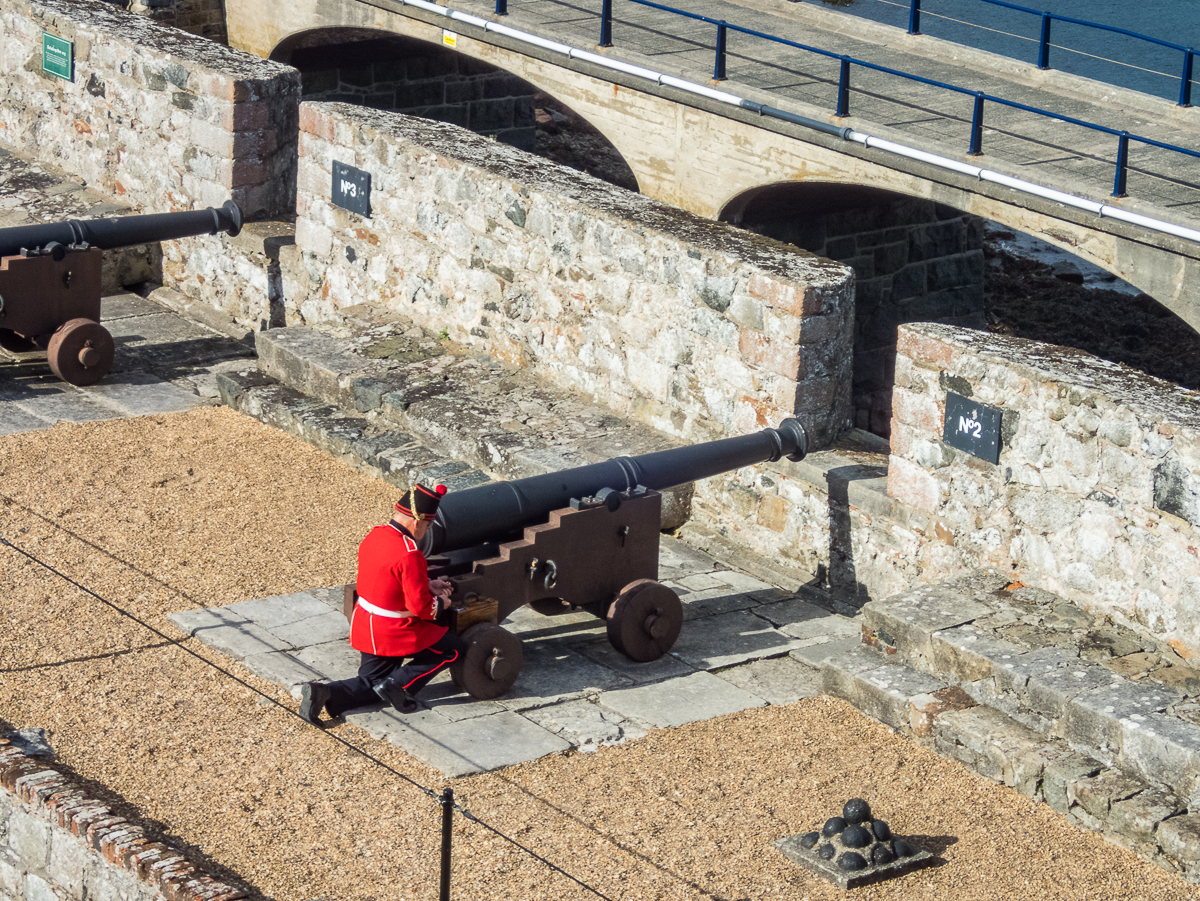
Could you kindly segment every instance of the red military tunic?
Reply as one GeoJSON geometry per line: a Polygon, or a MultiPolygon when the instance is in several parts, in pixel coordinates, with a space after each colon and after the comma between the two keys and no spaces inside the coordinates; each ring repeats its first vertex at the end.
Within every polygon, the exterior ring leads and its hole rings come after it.
{"type": "Polygon", "coordinates": [[[398,657],[414,655],[438,641],[448,629],[433,622],[437,614],[437,602],[430,591],[426,560],[411,537],[392,523],[374,527],[359,547],[356,591],[359,597],[352,616],[350,643],[356,650],[377,655],[398,657]]]}

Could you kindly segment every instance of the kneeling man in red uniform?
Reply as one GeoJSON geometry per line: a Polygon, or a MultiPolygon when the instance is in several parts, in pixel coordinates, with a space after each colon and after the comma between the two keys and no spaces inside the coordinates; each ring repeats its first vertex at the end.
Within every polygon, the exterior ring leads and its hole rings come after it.
{"type": "Polygon", "coordinates": [[[419,708],[414,696],[439,672],[455,662],[468,645],[456,634],[435,622],[439,609],[449,605],[450,582],[429,580],[426,561],[417,546],[435,516],[445,485],[432,490],[417,485],[395,507],[395,513],[389,523],[373,528],[359,547],[355,605],[351,623],[350,645],[362,654],[357,678],[328,683],[311,682],[303,685],[299,715],[317,725],[322,709],[335,718],[345,711],[384,700],[404,714],[419,708]]]}

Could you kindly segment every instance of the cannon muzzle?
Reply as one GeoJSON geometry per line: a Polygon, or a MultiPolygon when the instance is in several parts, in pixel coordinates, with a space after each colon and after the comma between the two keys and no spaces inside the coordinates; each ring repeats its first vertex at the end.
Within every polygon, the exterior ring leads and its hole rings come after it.
{"type": "Polygon", "coordinates": [[[568,506],[572,498],[595,497],[606,489],[620,492],[641,486],[658,491],[762,462],[776,461],[784,457],[799,462],[807,453],[807,438],[801,423],[789,417],[775,429],[767,428],[757,433],[633,457],[623,456],[601,463],[514,481],[488,484],[445,495],[440,505],[436,518],[421,543],[421,550],[429,556],[502,539],[527,526],[546,521],[552,511],[568,506]]]}
{"type": "Polygon", "coordinates": [[[220,208],[136,216],[115,217],[87,220],[70,220],[65,222],[11,227],[0,230],[0,257],[19,255],[23,249],[33,250],[55,244],[64,247],[85,245],[102,249],[111,249],[194,236],[225,232],[231,236],[238,235],[242,225],[242,213],[231,199],[220,208]]]}

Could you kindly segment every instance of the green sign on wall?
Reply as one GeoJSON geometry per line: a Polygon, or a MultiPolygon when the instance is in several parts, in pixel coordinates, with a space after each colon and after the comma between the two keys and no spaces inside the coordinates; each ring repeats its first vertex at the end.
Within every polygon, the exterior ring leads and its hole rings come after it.
{"type": "Polygon", "coordinates": [[[73,77],[73,43],[43,31],[43,55],[42,64],[43,72],[70,81],[73,77]]]}

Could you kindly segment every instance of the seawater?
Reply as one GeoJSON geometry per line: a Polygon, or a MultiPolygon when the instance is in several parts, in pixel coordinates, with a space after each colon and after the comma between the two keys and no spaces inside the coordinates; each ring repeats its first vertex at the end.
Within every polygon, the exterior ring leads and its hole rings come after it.
{"type": "MultiPolygon", "coordinates": [[[[1200,51],[1200,0],[1036,0],[1014,4],[1039,11],[1037,16],[975,0],[921,0],[921,33],[1037,64],[1042,11],[1124,29],[1200,51]]],[[[1051,26],[1050,67],[1173,100],[1179,99],[1184,53],[1119,34],[1056,21],[1051,26]]],[[[910,0],[802,0],[901,28],[908,29],[910,0]]],[[[1200,107],[1200,59],[1196,59],[1193,72],[1192,104],[1200,107]]]]}

